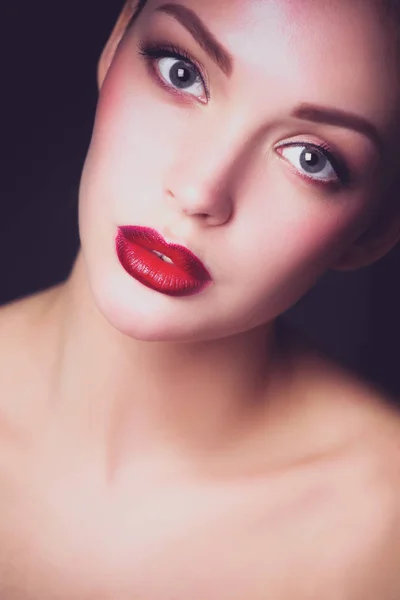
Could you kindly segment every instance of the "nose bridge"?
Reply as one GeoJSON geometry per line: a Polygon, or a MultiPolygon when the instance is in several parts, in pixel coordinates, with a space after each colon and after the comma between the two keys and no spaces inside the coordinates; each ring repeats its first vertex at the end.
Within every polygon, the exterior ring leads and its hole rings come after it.
{"type": "Polygon", "coordinates": [[[184,202],[191,203],[199,209],[202,205],[205,213],[214,202],[223,202],[231,194],[236,178],[240,177],[254,141],[254,136],[249,134],[249,126],[237,119],[221,119],[216,122],[212,121],[207,125],[201,122],[198,129],[195,133],[191,130],[181,149],[180,155],[173,165],[173,174],[170,180],[171,191],[184,202]]]}
{"type": "Polygon", "coordinates": [[[196,144],[198,153],[197,160],[200,167],[199,171],[199,175],[209,179],[211,184],[220,184],[238,169],[240,160],[244,153],[244,148],[247,144],[243,134],[245,127],[237,126],[231,121],[220,127],[213,127],[209,130],[205,129],[202,133],[201,143],[196,144]]]}

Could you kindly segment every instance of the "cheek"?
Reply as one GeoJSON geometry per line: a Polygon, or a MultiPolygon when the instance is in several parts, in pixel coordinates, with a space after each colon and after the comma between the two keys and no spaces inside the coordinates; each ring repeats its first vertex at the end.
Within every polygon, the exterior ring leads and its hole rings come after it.
{"type": "Polygon", "coordinates": [[[306,235],[313,253],[319,253],[333,260],[343,252],[360,234],[364,226],[367,210],[362,192],[359,193],[361,194],[340,198],[337,205],[333,202],[332,208],[324,210],[314,218],[311,218],[309,222],[305,227],[306,235]]]}
{"type": "Polygon", "coordinates": [[[323,186],[303,181],[285,161],[278,156],[272,155],[266,164],[264,160],[254,166],[254,170],[245,181],[240,191],[243,197],[241,204],[242,214],[235,233],[236,247],[229,250],[244,273],[246,265],[254,265],[250,283],[268,290],[271,286],[275,287],[286,286],[287,281],[310,281],[311,285],[319,275],[335,261],[349,243],[356,238],[359,225],[365,211],[365,204],[361,188],[358,192],[343,189],[333,192],[323,186]],[[257,273],[262,273],[257,282],[257,273]]]}
{"type": "Polygon", "coordinates": [[[187,128],[186,121],[182,116],[182,110],[174,110],[165,98],[159,97],[160,93],[149,80],[149,76],[137,59],[133,60],[131,56],[120,55],[111,68],[103,85],[98,105],[92,141],[85,168],[90,178],[89,194],[85,195],[84,202],[94,203],[97,209],[107,212],[106,218],[123,222],[133,214],[139,219],[149,217],[141,212],[149,203],[153,204],[159,201],[163,183],[170,164],[179,151],[182,134],[187,128]]]}
{"type": "Polygon", "coordinates": [[[308,215],[303,218],[285,224],[285,234],[282,238],[287,249],[284,254],[291,260],[295,259],[302,261],[308,257],[314,257],[328,255],[335,251],[349,222],[348,216],[343,213],[338,215],[332,214],[324,214],[324,211],[317,210],[308,215]]]}
{"type": "Polygon", "coordinates": [[[333,264],[338,257],[356,237],[361,214],[360,206],[355,201],[351,207],[347,206],[340,199],[341,204],[337,206],[318,202],[306,213],[299,218],[286,223],[282,231],[281,254],[288,267],[293,273],[297,272],[301,277],[315,279],[333,264]]]}
{"type": "Polygon", "coordinates": [[[292,174],[284,163],[277,159],[276,163],[269,167],[266,180],[264,194],[249,186],[249,208],[241,226],[240,242],[243,246],[240,254],[246,253],[245,245],[249,243],[247,232],[252,231],[252,252],[258,251],[259,259],[275,270],[277,274],[298,276],[308,270],[315,272],[327,266],[356,235],[356,230],[363,212],[362,198],[354,195],[346,197],[346,190],[335,194],[327,192],[315,185],[301,182],[296,174],[292,174]],[[254,218],[255,213],[259,218],[254,218]]]}
{"type": "MultiPolygon", "coordinates": [[[[280,192],[281,202],[269,203],[264,219],[256,220],[249,215],[248,221],[237,238],[240,248],[235,254],[235,259],[246,279],[245,286],[251,302],[251,296],[257,295],[261,300],[261,310],[271,310],[277,314],[287,309],[309,290],[323,273],[333,265],[335,261],[349,244],[356,238],[362,212],[361,203],[357,199],[346,206],[343,198],[336,204],[329,205],[326,200],[300,196],[299,191],[292,187],[288,188],[287,179],[280,178],[280,183],[275,186],[275,192],[280,192]],[[252,231],[251,245],[246,231],[252,231]]],[[[273,198],[279,197],[276,193],[273,198]]]]}
{"type": "Polygon", "coordinates": [[[154,152],[158,147],[155,143],[160,132],[156,129],[151,113],[151,103],[147,102],[143,92],[144,83],[140,81],[141,74],[133,70],[124,65],[122,60],[112,66],[101,91],[97,111],[91,150],[94,155],[99,172],[106,169],[108,177],[113,177],[113,173],[118,173],[119,178],[123,166],[129,166],[130,171],[135,164],[144,164],[144,157],[150,156],[150,152],[154,152]],[[132,73],[132,79],[127,75],[132,73]]]}

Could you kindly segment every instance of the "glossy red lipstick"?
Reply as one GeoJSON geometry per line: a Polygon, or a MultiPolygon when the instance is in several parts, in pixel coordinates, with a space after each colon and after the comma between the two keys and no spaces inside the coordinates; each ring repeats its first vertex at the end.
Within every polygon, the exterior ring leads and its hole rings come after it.
{"type": "Polygon", "coordinates": [[[147,287],[164,294],[172,296],[185,296],[198,293],[212,282],[212,278],[203,264],[192,252],[180,245],[167,243],[158,232],[150,228],[131,226],[120,226],[116,240],[116,249],[118,257],[122,266],[128,274],[147,287]],[[173,262],[167,262],[153,252],[157,252],[173,262]]]}

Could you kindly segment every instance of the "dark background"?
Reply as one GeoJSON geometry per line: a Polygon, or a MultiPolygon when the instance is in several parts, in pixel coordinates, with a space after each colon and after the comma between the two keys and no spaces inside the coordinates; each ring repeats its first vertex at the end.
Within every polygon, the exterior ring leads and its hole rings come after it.
{"type": "MultiPolygon", "coordinates": [[[[97,99],[96,68],[98,57],[122,6],[122,2],[77,1],[21,0],[15,3],[6,2],[1,11],[1,93],[0,242],[0,305],[58,283],[67,277],[78,247],[77,200],[80,176],[91,135],[97,99]]],[[[396,396],[400,394],[399,342],[400,338],[400,288],[398,276],[400,261],[400,248],[396,248],[392,253],[372,267],[352,273],[328,273],[314,289],[285,317],[335,358],[396,396]]]]}

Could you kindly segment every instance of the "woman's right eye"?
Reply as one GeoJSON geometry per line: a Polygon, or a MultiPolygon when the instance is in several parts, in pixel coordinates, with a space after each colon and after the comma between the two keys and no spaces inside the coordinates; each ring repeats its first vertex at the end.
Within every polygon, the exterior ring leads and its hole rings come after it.
{"type": "Polygon", "coordinates": [[[209,96],[208,89],[199,67],[197,67],[186,52],[181,49],[174,47],[144,46],[140,48],[140,54],[149,62],[152,69],[156,76],[164,86],[185,94],[192,95],[204,102],[204,97],[208,100],[209,96]]]}

